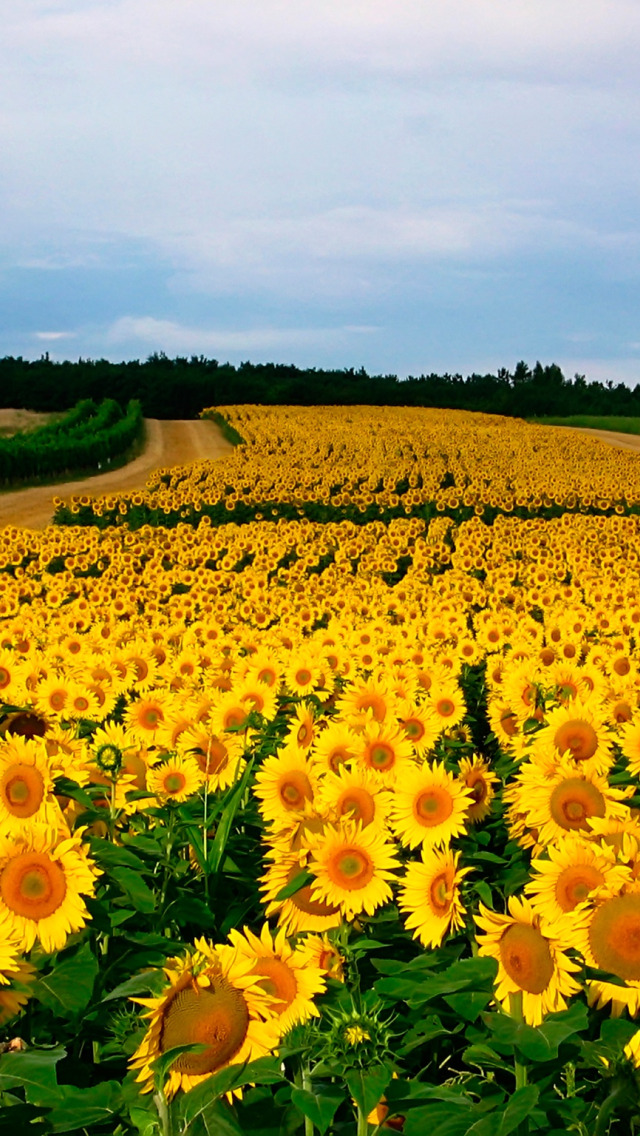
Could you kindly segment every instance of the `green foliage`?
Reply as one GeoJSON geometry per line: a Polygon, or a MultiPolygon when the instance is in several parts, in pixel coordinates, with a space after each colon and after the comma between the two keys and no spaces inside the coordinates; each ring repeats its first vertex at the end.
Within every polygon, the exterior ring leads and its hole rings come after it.
{"type": "Polygon", "coordinates": [[[0,485],[8,485],[55,480],[73,473],[108,468],[131,449],[140,438],[144,429],[140,402],[130,401],[125,414],[114,399],[105,399],[98,405],[90,399],[84,399],[60,419],[28,434],[21,434],[0,440],[0,485]]]}

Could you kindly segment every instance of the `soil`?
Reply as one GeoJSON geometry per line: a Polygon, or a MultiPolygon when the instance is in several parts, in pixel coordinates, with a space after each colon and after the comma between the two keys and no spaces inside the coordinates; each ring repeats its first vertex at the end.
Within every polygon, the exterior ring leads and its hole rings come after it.
{"type": "Polygon", "coordinates": [[[33,430],[42,426],[51,418],[52,414],[9,408],[0,408],[0,437],[8,437],[14,434],[33,430]]]}
{"type": "MultiPolygon", "coordinates": [[[[119,469],[72,481],[0,493],[0,528],[7,525],[43,530],[50,522],[54,513],[53,497],[87,494],[98,496],[144,488],[148,478],[156,469],[185,464],[200,460],[220,458],[233,451],[233,446],[223,436],[218,426],[210,420],[167,420],[145,419],[146,439],[142,453],[132,461],[119,469]]],[[[30,412],[1,411],[0,415],[19,414],[24,415],[30,412]]]]}

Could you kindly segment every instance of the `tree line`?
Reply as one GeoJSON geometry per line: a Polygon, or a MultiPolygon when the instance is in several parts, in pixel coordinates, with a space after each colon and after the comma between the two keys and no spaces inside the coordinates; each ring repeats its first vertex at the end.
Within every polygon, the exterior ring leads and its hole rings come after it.
{"type": "Polygon", "coordinates": [[[46,411],[61,411],[83,399],[108,397],[124,405],[134,398],[139,400],[145,417],[168,418],[194,418],[207,406],[238,404],[324,405],[412,405],[478,411],[525,417],[562,416],[577,414],[640,416],[640,383],[634,390],[622,383],[588,381],[583,374],[567,378],[558,365],[518,363],[512,372],[505,368],[486,374],[423,374],[402,379],[394,374],[369,374],[362,368],[327,369],[298,367],[286,364],[241,362],[238,366],[199,356],[170,358],[161,352],[144,359],[116,363],[105,360],[54,361],[46,354],[36,360],[8,356],[0,360],[0,406],[46,411]]]}

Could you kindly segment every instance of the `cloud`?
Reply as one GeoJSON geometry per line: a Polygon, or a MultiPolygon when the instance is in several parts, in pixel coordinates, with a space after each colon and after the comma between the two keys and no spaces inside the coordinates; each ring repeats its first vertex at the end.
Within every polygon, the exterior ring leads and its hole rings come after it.
{"type": "Polygon", "coordinates": [[[160,320],[150,316],[144,317],[126,316],[116,321],[108,328],[105,339],[112,345],[136,342],[167,354],[184,352],[196,354],[213,351],[230,352],[283,350],[294,348],[334,345],[344,342],[354,335],[368,335],[378,331],[376,327],[279,328],[271,327],[252,328],[243,330],[195,327],[168,320],[160,320]]]}
{"type": "Polygon", "coordinates": [[[41,341],[54,341],[75,338],[77,333],[70,331],[38,331],[33,334],[35,338],[41,341]]]}

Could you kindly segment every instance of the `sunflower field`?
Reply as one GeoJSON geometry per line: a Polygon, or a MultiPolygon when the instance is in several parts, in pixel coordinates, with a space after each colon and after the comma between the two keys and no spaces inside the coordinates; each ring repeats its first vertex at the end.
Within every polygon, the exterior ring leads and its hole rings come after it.
{"type": "Polygon", "coordinates": [[[640,460],[581,435],[489,416],[418,409],[254,407],[214,408],[242,440],[228,458],[158,472],[137,495],[58,501],[57,523],[41,532],[6,527],[0,542],[0,1132],[108,1136],[354,1136],[527,1136],[626,1136],[640,1129],[640,460]]]}

